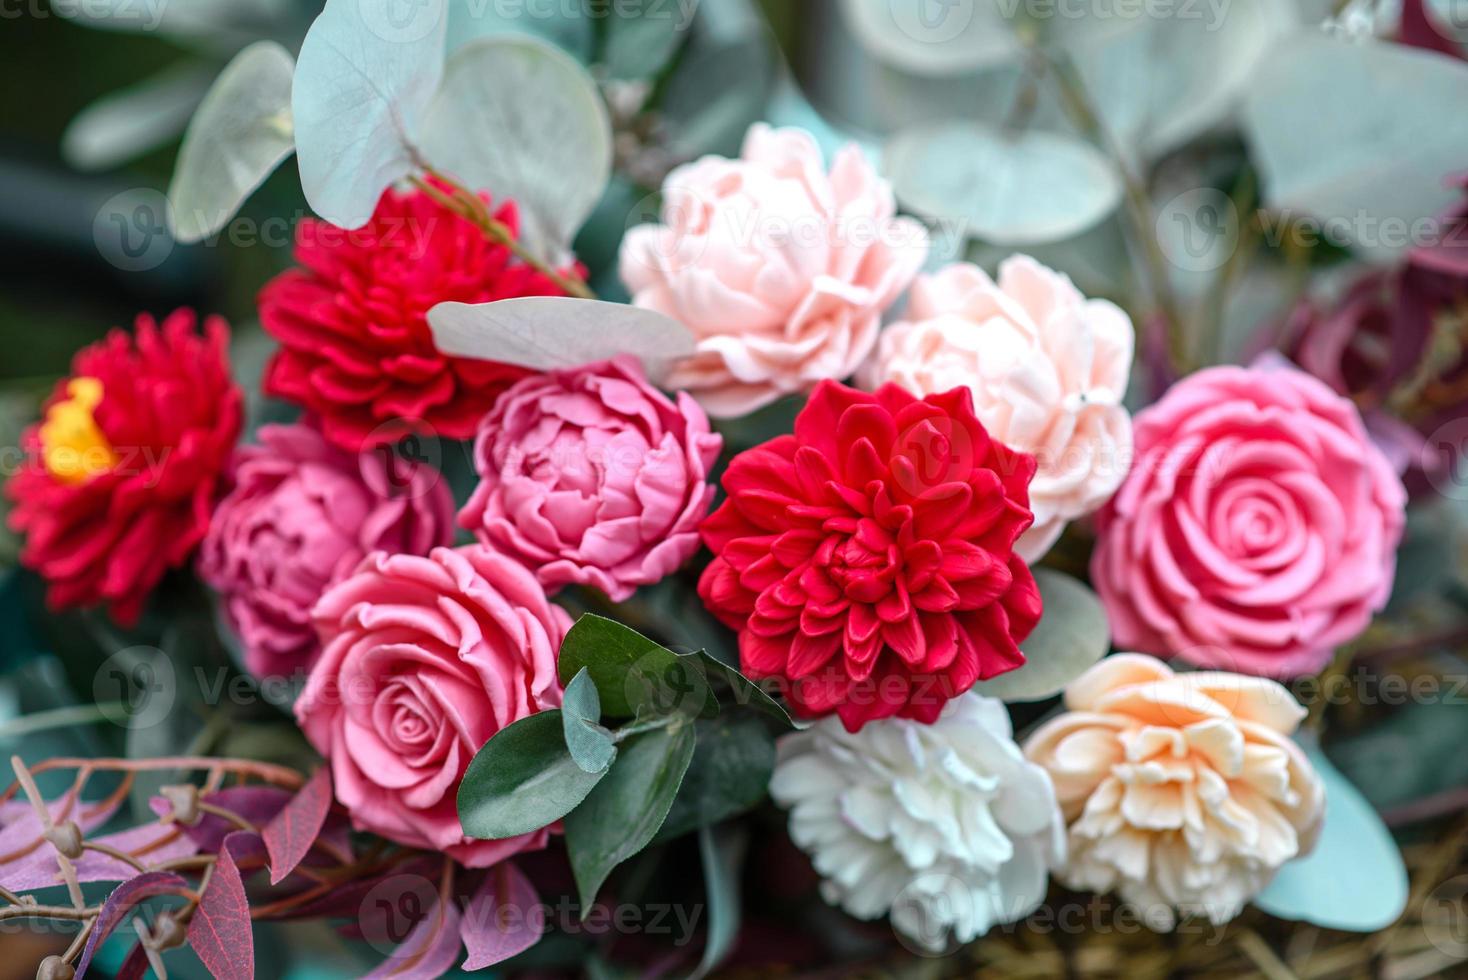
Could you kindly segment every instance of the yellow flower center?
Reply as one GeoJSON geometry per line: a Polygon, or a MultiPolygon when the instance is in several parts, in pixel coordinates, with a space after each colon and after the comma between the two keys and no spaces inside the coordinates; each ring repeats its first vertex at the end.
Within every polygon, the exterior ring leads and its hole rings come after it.
{"type": "Polygon", "coordinates": [[[45,468],[58,480],[68,483],[80,483],[115,466],[119,460],[107,439],[97,425],[93,414],[103,397],[102,383],[96,378],[80,377],[71,380],[67,387],[68,398],[52,405],[40,427],[39,434],[45,468]]]}

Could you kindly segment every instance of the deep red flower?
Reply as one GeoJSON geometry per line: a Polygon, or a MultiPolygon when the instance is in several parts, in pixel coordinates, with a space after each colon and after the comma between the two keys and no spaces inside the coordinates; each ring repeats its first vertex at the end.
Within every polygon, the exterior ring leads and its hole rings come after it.
{"type": "Polygon", "coordinates": [[[194,312],[182,309],[168,316],[160,327],[150,315],[139,315],[133,335],[119,329],[75,355],[72,376],[60,382],[46,407],[45,419],[23,434],[26,462],[5,488],[15,505],[9,523],[27,536],[21,560],[49,583],[48,604],[56,609],[107,602],[115,619],[126,626],[136,621],[149,594],[168,569],[183,565],[205,534],[221,478],[241,428],[243,399],[228,370],[228,327],[220,317],[209,317],[199,333],[194,312]]]}
{"type": "MultiPolygon", "coordinates": [[[[551,279],[514,259],[508,247],[490,242],[474,224],[445,210],[425,192],[386,191],[370,223],[351,232],[313,218],[299,222],[295,255],[301,267],[287,271],[268,283],[260,295],[261,325],[283,345],[268,367],[264,381],[265,393],[301,404],[320,417],[323,431],[333,442],[352,452],[399,437],[398,421],[418,422],[437,435],[467,439],[504,389],[530,372],[520,367],[440,354],[433,342],[425,314],[436,304],[447,301],[477,303],[534,295],[563,295],[551,279]]],[[[518,214],[514,202],[506,202],[494,214],[518,234],[518,214]]]]}
{"type": "Polygon", "coordinates": [[[699,592],[707,607],[739,634],[741,664],[752,677],[780,679],[793,706],[806,717],[837,713],[849,731],[893,714],[931,723],[946,701],[1025,662],[1017,644],[1031,632],[1041,613],[1041,599],[1027,565],[1012,552],[1015,539],[1033,523],[1027,495],[1036,460],[992,440],[975,416],[967,388],[919,399],[891,383],[870,395],[827,380],[818,386],[796,420],[793,432],[734,457],[722,481],[729,498],[702,525],[703,538],[716,557],[700,579],[699,592]]]}

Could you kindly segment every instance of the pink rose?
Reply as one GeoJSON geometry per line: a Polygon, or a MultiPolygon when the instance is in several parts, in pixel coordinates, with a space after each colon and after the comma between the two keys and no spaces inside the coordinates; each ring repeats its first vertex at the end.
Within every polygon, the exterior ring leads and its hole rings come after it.
{"type": "Polygon", "coordinates": [[[1134,329],[1126,314],[1109,301],[1086,299],[1065,276],[1019,254],[1001,264],[997,283],[976,265],[956,262],[918,280],[911,292],[906,319],[882,332],[876,351],[861,372],[862,385],[873,390],[890,381],[921,397],[965,386],[973,395],[975,412],[991,436],[1014,449],[1036,456],[1038,470],[1029,492],[1035,522],[1014,547],[1027,562],[1035,562],[1049,550],[1069,522],[1097,510],[1119,487],[1131,458],[1131,419],[1122,404],[1133,359],[1134,329]]]}
{"type": "Polygon", "coordinates": [[[688,326],[698,339],[697,352],[674,370],[668,386],[688,390],[716,417],[739,417],[790,393],[808,391],[820,380],[848,378],[874,346],[881,316],[911,281],[927,255],[927,233],[916,221],[896,217],[893,193],[854,144],[839,151],[828,176],[815,140],[803,130],[756,124],[748,131],[740,160],[710,156],[675,169],[664,182],[662,224],[635,227],[624,237],[620,272],[636,303],[671,316],[688,326]]]}
{"type": "Polygon", "coordinates": [[[552,592],[571,582],[597,587],[616,602],[629,598],[637,586],[655,583],[682,565],[699,547],[698,524],[707,513],[716,490],[706,481],[723,445],[700,407],[682,391],[675,402],[648,384],[636,359],[626,358],[529,377],[508,389],[481,425],[473,456],[481,481],[458,518],[488,546],[521,562],[552,592]]]}
{"type": "Polygon", "coordinates": [[[570,623],[569,615],[549,602],[534,577],[516,562],[478,546],[458,549],[437,548],[428,556],[371,554],[351,576],[327,592],[313,611],[325,648],[295,706],[296,719],[311,742],[330,762],[337,799],[350,811],[355,826],[407,846],[442,851],[468,867],[487,867],[517,852],[545,846],[548,829],[500,841],[466,839],[458,817],[456,797],[460,781],[474,754],[499,730],[522,718],[560,704],[562,692],[556,677],[556,653],[570,623]]]}
{"type": "Polygon", "coordinates": [[[422,554],[453,541],[453,500],[438,471],[428,467],[403,468],[403,461],[384,456],[384,451],[351,454],[330,444],[313,424],[264,426],[258,434],[259,444],[240,448],[233,462],[232,489],[216,508],[198,560],[200,576],[220,594],[230,622],[239,635],[249,670],[258,676],[287,675],[310,668],[320,649],[310,610],[328,587],[349,574],[369,551],[422,554]]]}
{"type": "Polygon", "coordinates": [[[1405,491],[1385,457],[1371,442],[1355,407],[1316,379],[1282,364],[1270,367],[1209,369],[1185,378],[1135,419],[1136,463],[1121,489],[1098,518],[1099,542],[1092,561],[1092,578],[1108,610],[1116,645],[1159,655],[1176,655],[1196,665],[1282,678],[1315,672],[1327,663],[1335,647],[1356,637],[1390,596],[1397,549],[1404,527],[1405,491]]]}

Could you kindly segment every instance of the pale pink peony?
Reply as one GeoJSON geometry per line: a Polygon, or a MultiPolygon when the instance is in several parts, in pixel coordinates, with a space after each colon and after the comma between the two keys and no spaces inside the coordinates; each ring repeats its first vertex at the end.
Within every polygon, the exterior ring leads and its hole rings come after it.
{"type": "Polygon", "coordinates": [[[453,537],[453,501],[446,483],[434,468],[407,464],[381,449],[354,454],[331,445],[313,423],[262,426],[256,444],[239,449],[232,464],[230,491],[216,507],[198,559],[200,575],[217,592],[243,649],[247,668],[257,676],[290,675],[308,670],[321,649],[310,611],[327,588],[351,572],[370,551],[427,554],[432,548],[449,544],[453,537]]]}
{"type": "Polygon", "coordinates": [[[973,393],[975,412],[991,435],[1011,448],[1035,455],[1039,468],[1029,492],[1036,523],[1016,543],[1016,551],[1030,563],[1044,556],[1070,521],[1093,512],[1109,499],[1124,478],[1131,456],[1131,422],[1121,400],[1127,388],[1134,347],[1134,329],[1127,315],[1109,301],[1086,299],[1067,278],[1020,254],[1001,264],[997,283],[975,265],[957,262],[918,279],[911,292],[906,319],[882,331],[875,352],[860,373],[861,384],[872,389],[891,381],[921,397],[965,386],[973,393]]]}
{"type": "Polygon", "coordinates": [[[838,152],[828,175],[813,137],[799,128],[774,129],[760,122],[749,130],[739,160],[710,156],[673,170],[663,185],[662,223],[630,229],[621,248],[620,272],[636,303],[682,321],[697,337],[697,352],[678,366],[669,379],[670,387],[688,390],[715,417],[738,417],[791,393],[809,391],[819,380],[848,378],[873,348],[882,314],[907,287],[927,255],[927,233],[917,221],[895,217],[894,193],[853,144],[838,152]]]}
{"type": "Polygon", "coordinates": [[[1207,672],[1176,674],[1154,657],[1122,653],[1101,661],[1071,683],[1064,696],[1067,712],[1043,725],[1026,741],[1025,755],[1050,773],[1068,828],[1068,856],[1056,876],[1072,889],[1102,892],[1114,890],[1137,907],[1154,928],[1170,928],[1178,914],[1205,914],[1215,925],[1231,920],[1273,877],[1280,866],[1313,848],[1324,816],[1324,786],[1305,755],[1290,737],[1306,713],[1289,691],[1276,682],[1242,675],[1207,672]]]}
{"type": "Polygon", "coordinates": [[[1091,565],[1092,579],[1106,607],[1116,645],[1211,667],[1282,678],[1312,673],[1326,665],[1336,647],[1355,638],[1389,598],[1394,578],[1395,553],[1404,529],[1406,494],[1390,463],[1372,443],[1354,406],[1316,379],[1282,363],[1254,368],[1221,367],[1201,371],[1175,384],[1161,401],[1139,413],[1135,421],[1136,461],[1123,487],[1097,517],[1099,540],[1091,565]]]}
{"type": "Polygon", "coordinates": [[[499,841],[466,839],[459,821],[456,798],[461,779],[473,756],[494,734],[517,720],[560,704],[562,694],[556,673],[556,653],[570,623],[569,615],[549,601],[533,576],[516,562],[479,546],[457,549],[438,548],[426,557],[375,553],[321,599],[314,613],[325,647],[294,710],[307,739],[330,761],[337,800],[349,810],[355,827],[407,846],[441,851],[468,867],[486,867],[514,853],[545,846],[548,829],[499,841]]]}
{"type": "Polygon", "coordinates": [[[618,602],[630,597],[637,586],[655,583],[682,565],[699,547],[698,525],[707,513],[716,491],[707,479],[723,445],[701,408],[684,392],[672,400],[648,384],[636,359],[626,358],[532,376],[509,388],[481,425],[473,453],[480,482],[458,519],[488,546],[526,565],[551,593],[570,582],[596,587],[618,602]]]}

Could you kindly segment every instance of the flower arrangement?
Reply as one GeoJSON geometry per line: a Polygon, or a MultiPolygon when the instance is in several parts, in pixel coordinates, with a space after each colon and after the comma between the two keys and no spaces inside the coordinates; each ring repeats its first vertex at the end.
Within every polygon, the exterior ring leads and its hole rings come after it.
{"type": "MultiPolygon", "coordinates": [[[[445,3],[328,0],[292,51],[258,40],[225,66],[184,133],[167,205],[178,242],[215,235],[291,154],[312,215],[295,222],[293,264],[257,290],[258,329],[179,308],[81,348],[21,438],[22,462],[4,486],[33,621],[87,633],[94,702],[15,719],[1,733],[116,721],[124,751],[16,751],[0,802],[0,919],[59,922],[66,939],[40,962],[40,978],[188,973],[191,955],[219,980],[287,973],[276,923],[317,931],[324,974],[425,979],[494,967],[495,975],[704,976],[889,964],[897,976],[945,965],[1074,974],[1348,976],[1359,934],[1402,980],[1460,969],[1464,797],[1454,784],[1383,803],[1342,745],[1413,716],[1326,688],[1390,664],[1446,686],[1463,671],[1468,579],[1455,576],[1464,425],[1468,265],[1445,234],[1330,282],[1318,256],[1271,244],[1301,289],[1230,342],[1231,302],[1275,215],[1355,204],[1356,178],[1296,172],[1299,78],[1277,62],[1373,58],[1353,79],[1408,59],[1422,78],[1468,73],[1425,4],[1407,0],[1389,39],[1355,5],[1259,69],[1279,90],[1239,90],[1201,123],[1155,93],[1158,126],[1135,129],[1096,96],[1106,49],[1023,30],[936,38],[906,4],[841,3],[843,29],[901,74],[971,72],[1014,55],[1020,94],[1004,125],[915,125],[877,154],[815,113],[786,77],[764,113],[694,153],[696,123],[678,114],[679,57],[702,69],[733,51],[700,12],[646,68],[656,17],[619,14],[592,32],[594,73],[568,39],[478,25],[462,38],[445,3]],[[1235,166],[1231,253],[1211,267],[1171,238],[1151,198],[1190,154],[1235,166]],[[1136,268],[1111,277],[1067,251],[1113,212],[1136,268]],[[1080,910],[1102,917],[1039,940],[1038,922],[1080,910]],[[638,918],[653,905],[678,911],[675,941],[638,918]],[[1074,178],[1057,205],[1033,181],[1064,170],[1074,178]],[[1041,125],[1052,83],[1071,123],[1041,125]],[[1191,297],[1179,272],[1217,277],[1191,297]],[[1237,124],[1249,147],[1208,142],[1237,124]]],[[[1427,193],[1443,230],[1462,226],[1462,205],[1427,193]]]]}

